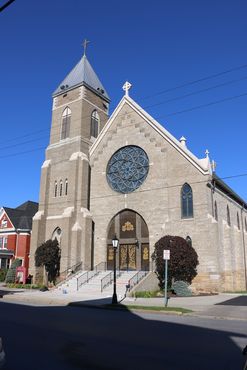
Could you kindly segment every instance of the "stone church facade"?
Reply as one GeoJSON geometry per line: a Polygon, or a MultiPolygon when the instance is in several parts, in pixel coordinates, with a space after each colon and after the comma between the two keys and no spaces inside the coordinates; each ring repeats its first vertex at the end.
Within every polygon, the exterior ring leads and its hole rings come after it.
{"type": "Polygon", "coordinates": [[[57,237],[61,247],[61,272],[81,262],[85,269],[90,269],[102,262],[106,262],[108,270],[112,268],[113,254],[111,243],[112,237],[116,234],[120,243],[117,253],[117,264],[120,269],[145,270],[150,268],[151,256],[155,242],[165,235],[176,235],[190,239],[199,257],[198,275],[193,282],[194,289],[205,291],[246,290],[246,269],[247,205],[238,195],[216,176],[207,152],[204,159],[199,159],[187,148],[185,138],[176,139],[136,103],[129,95],[130,83],[124,85],[125,94],[112,114],[108,116],[110,99],[88,60],[85,54],[53,94],[53,106],[50,142],[46,150],[46,157],[42,166],[40,192],[39,209],[33,219],[30,260],[31,264],[30,274],[37,274],[34,262],[35,249],[46,240],[57,237]]]}

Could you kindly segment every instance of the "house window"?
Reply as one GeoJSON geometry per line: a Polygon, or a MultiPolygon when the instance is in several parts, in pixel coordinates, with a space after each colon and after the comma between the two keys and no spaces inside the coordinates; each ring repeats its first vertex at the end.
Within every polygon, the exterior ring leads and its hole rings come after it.
{"type": "Polygon", "coordinates": [[[192,218],[193,216],[193,196],[192,189],[189,184],[185,183],[182,188],[181,191],[181,210],[182,218],[192,218]]]}
{"type": "Polygon", "coordinates": [[[63,183],[61,179],[60,181],[59,192],[59,196],[62,196],[63,187],[63,183]]]}
{"type": "Polygon", "coordinates": [[[54,188],[54,197],[57,197],[57,192],[58,188],[57,181],[55,181],[54,188]]]}
{"type": "Polygon", "coordinates": [[[0,237],[0,249],[7,249],[8,237],[0,237]]]}
{"type": "Polygon", "coordinates": [[[65,195],[69,194],[68,193],[68,181],[66,178],[65,183],[65,195]]]}
{"type": "Polygon", "coordinates": [[[217,222],[218,220],[218,214],[217,203],[215,200],[214,207],[214,217],[217,222]]]}
{"type": "Polygon", "coordinates": [[[237,211],[237,225],[239,231],[240,229],[240,223],[239,214],[237,211]]]}
{"type": "Polygon", "coordinates": [[[1,222],[1,228],[6,228],[7,226],[7,219],[3,219],[1,222]]]}
{"type": "Polygon", "coordinates": [[[230,226],[231,226],[230,212],[229,207],[227,204],[227,225],[230,226]]]}
{"type": "Polygon", "coordinates": [[[97,137],[99,132],[99,128],[100,120],[98,112],[95,109],[92,113],[91,118],[91,137],[95,137],[95,138],[97,137]]]}
{"type": "Polygon", "coordinates": [[[67,138],[68,137],[69,137],[70,130],[71,114],[71,110],[67,107],[64,111],[62,115],[62,123],[61,134],[61,138],[62,140],[67,138]]]}

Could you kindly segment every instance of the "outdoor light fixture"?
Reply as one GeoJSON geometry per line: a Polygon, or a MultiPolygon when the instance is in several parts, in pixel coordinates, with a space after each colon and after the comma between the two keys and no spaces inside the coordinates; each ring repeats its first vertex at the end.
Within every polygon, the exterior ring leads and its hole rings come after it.
{"type": "Polygon", "coordinates": [[[114,253],[114,269],[113,288],[112,304],[118,304],[116,290],[116,251],[118,247],[119,243],[119,241],[116,235],[115,235],[112,240],[112,244],[114,253]]]}

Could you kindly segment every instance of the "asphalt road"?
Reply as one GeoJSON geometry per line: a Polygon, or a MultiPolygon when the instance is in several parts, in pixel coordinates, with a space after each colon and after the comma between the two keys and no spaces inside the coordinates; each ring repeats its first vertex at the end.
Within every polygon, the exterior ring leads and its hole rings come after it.
{"type": "Polygon", "coordinates": [[[244,358],[241,353],[241,348],[247,344],[247,322],[243,321],[207,319],[198,317],[174,316],[158,314],[123,312],[93,308],[73,307],[34,307],[0,302],[0,336],[2,336],[7,358],[6,370],[74,370],[79,369],[92,370],[145,369],[166,370],[237,370],[242,368],[244,358]]]}

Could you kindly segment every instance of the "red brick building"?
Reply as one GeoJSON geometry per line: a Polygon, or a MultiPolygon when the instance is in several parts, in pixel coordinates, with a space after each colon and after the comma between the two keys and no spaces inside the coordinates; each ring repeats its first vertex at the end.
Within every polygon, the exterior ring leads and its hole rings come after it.
{"type": "Polygon", "coordinates": [[[22,260],[22,265],[28,269],[29,265],[30,241],[32,226],[32,219],[34,215],[38,210],[38,203],[30,201],[28,201],[15,208],[11,208],[5,207],[0,208],[0,269],[9,268],[13,259],[18,258],[22,260]]]}

